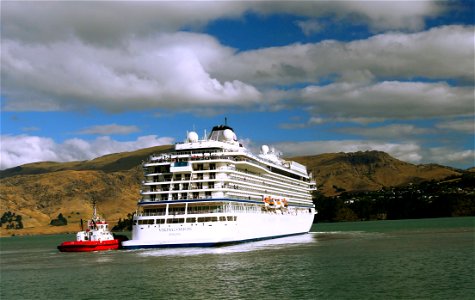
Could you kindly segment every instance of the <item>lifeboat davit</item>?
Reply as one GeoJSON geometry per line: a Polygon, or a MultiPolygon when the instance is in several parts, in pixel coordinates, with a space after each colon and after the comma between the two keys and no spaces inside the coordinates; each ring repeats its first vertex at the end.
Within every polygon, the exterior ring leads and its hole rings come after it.
{"type": "MultiPolygon", "coordinates": [[[[76,241],[66,241],[57,246],[58,250],[62,252],[88,252],[95,251],[116,250],[121,247],[121,242],[128,239],[124,236],[115,236],[109,231],[107,222],[96,213],[95,202],[93,205],[93,217],[88,221],[86,230],[79,231],[76,235],[76,241]]],[[[83,229],[82,219],[81,221],[81,229],[83,229]]]]}

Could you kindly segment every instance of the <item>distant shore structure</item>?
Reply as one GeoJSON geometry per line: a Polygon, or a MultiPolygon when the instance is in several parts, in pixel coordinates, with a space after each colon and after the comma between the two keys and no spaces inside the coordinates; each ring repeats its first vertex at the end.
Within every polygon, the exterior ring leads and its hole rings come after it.
{"type": "Polygon", "coordinates": [[[124,249],[166,247],[199,246],[211,246],[273,238],[308,233],[312,224],[316,211],[312,199],[312,193],[316,188],[316,184],[308,173],[306,167],[296,162],[283,160],[275,150],[266,145],[262,146],[259,154],[255,155],[239,143],[236,135],[225,119],[225,124],[212,127],[212,132],[201,140],[195,131],[188,132],[184,142],[176,144],[173,152],[150,156],[143,164],[144,176],[137,211],[133,218],[132,239],[122,243],[124,249]]]}

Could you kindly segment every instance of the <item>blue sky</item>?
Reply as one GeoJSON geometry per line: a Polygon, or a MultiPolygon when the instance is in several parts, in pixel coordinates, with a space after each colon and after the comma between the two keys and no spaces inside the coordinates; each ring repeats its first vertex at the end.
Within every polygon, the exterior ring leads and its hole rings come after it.
{"type": "Polygon", "coordinates": [[[3,1],[1,15],[1,169],[37,161],[65,161],[90,159],[102,155],[183,141],[187,130],[196,130],[200,135],[226,118],[244,144],[254,149],[265,143],[273,146],[287,156],[374,150],[384,151],[399,159],[416,164],[437,163],[462,168],[474,167],[474,5],[472,1],[262,1],[46,2],[3,1]]]}

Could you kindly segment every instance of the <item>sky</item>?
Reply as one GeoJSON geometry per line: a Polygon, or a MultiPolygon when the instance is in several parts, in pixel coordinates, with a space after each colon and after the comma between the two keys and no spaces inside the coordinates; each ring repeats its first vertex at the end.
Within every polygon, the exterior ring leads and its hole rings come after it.
{"type": "Polygon", "coordinates": [[[0,169],[41,161],[69,161],[86,160],[107,154],[181,142],[185,139],[187,131],[196,131],[201,137],[215,125],[223,124],[225,117],[242,143],[253,151],[265,143],[275,148],[286,157],[336,152],[384,151],[396,158],[414,164],[435,163],[464,169],[474,166],[475,66],[474,2],[462,0],[432,1],[382,1],[30,1],[1,1],[1,154],[0,169]]]}

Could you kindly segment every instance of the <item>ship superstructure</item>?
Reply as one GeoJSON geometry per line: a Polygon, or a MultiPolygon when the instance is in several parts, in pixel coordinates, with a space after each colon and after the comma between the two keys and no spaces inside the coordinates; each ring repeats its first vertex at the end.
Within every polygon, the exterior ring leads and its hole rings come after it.
{"type": "Polygon", "coordinates": [[[315,212],[311,192],[316,189],[315,183],[308,174],[306,167],[298,163],[281,159],[276,151],[264,145],[256,156],[239,143],[233,129],[225,124],[214,127],[208,136],[199,140],[197,132],[189,132],[184,143],[177,143],[173,152],[150,156],[149,160],[143,163],[144,179],[137,211],[133,219],[132,239],[123,243],[124,248],[170,247],[180,246],[208,246],[272,238],[308,232],[312,224],[315,212]]]}

